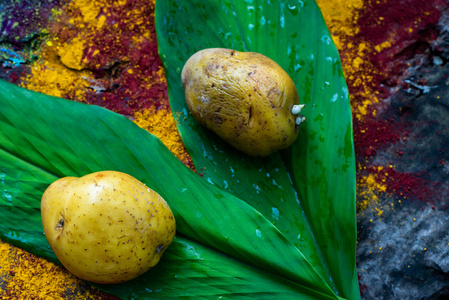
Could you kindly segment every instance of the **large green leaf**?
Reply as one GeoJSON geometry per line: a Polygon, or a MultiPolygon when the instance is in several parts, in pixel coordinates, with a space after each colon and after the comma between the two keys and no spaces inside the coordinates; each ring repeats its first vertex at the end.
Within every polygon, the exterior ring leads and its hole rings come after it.
{"type": "Polygon", "coordinates": [[[0,216],[0,238],[50,260],[58,262],[44,237],[40,217],[40,198],[46,187],[56,179],[65,176],[80,176],[100,170],[116,170],[131,174],[161,194],[167,201],[175,214],[178,232],[177,238],[157,267],[131,282],[118,285],[98,285],[101,289],[124,298],[178,298],[183,296],[280,298],[301,297],[315,299],[338,298],[332,288],[296,246],[284,236],[282,232],[254,208],[231,194],[209,183],[182,164],[159,140],[124,117],[102,108],[74,102],[29,91],[0,80],[0,216]]]}
{"type": "Polygon", "coordinates": [[[338,53],[325,24],[319,9],[314,1],[218,0],[194,0],[188,1],[169,0],[156,2],[156,18],[159,49],[166,71],[171,106],[178,119],[180,133],[197,169],[203,173],[204,180],[246,201],[276,226],[283,235],[297,247],[317,272],[338,295],[353,299],[360,297],[358,287],[355,263],[356,233],[355,196],[355,164],[352,133],[352,122],[348,91],[344,78],[338,53]],[[186,60],[197,51],[212,47],[221,47],[262,53],[279,63],[290,75],[296,84],[301,101],[307,105],[304,111],[307,121],[301,127],[299,138],[292,148],[264,159],[256,159],[245,156],[224,143],[212,133],[200,126],[188,112],[180,79],[180,74],[186,60]]]}
{"type": "Polygon", "coordinates": [[[160,193],[172,207],[178,224],[178,235],[173,245],[156,268],[129,283],[99,287],[123,298],[218,297],[284,298],[301,297],[318,299],[344,297],[350,299],[359,298],[355,266],[355,175],[351,120],[348,96],[337,53],[317,7],[314,2],[226,1],[162,1],[157,4],[157,24],[161,55],[166,68],[171,104],[174,111],[181,114],[179,128],[198,169],[205,175],[201,178],[189,170],[170,153],[159,140],[123,117],[100,108],[37,94],[0,81],[0,238],[57,262],[43,235],[39,210],[40,197],[47,185],[61,176],[79,176],[99,170],[111,169],[126,172],[138,178],[160,193]],[[292,148],[265,159],[253,159],[236,152],[196,123],[186,111],[179,75],[185,60],[197,50],[216,46],[261,52],[274,59],[289,72],[297,85],[302,101],[308,105],[304,112],[308,120],[301,128],[301,137],[292,148]]]}

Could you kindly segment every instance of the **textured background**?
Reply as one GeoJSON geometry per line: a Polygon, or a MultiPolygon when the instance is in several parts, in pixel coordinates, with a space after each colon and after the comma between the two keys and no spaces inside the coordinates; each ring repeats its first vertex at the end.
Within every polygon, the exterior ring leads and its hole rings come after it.
{"type": "MultiPolygon", "coordinates": [[[[339,50],[349,89],[354,120],[354,133],[357,167],[357,207],[358,229],[357,263],[363,299],[441,299],[449,294],[448,174],[449,168],[448,109],[449,11],[447,2],[432,0],[382,1],[360,0],[318,0],[328,27],[339,50]]],[[[154,2],[139,0],[114,1],[110,0],[13,0],[0,2],[0,78],[29,89],[73,100],[102,106],[122,114],[156,135],[188,166],[193,167],[178,136],[168,102],[164,71],[158,56],[154,22],[154,2]],[[106,22],[114,22],[115,26],[105,26],[106,22]]],[[[33,298],[111,298],[75,278],[61,268],[7,244],[0,243],[0,299],[33,298]]]]}

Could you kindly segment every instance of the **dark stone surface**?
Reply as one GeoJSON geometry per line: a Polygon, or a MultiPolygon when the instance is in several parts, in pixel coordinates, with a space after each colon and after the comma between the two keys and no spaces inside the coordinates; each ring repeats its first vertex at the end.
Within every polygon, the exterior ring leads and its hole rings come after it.
{"type": "Polygon", "coordinates": [[[358,268],[364,299],[449,299],[449,68],[449,15],[446,11],[439,23],[439,36],[424,53],[415,56],[409,61],[410,67],[401,79],[401,84],[391,98],[386,100],[385,109],[380,113],[379,118],[386,119],[393,118],[394,122],[408,131],[407,138],[392,144],[378,152],[372,159],[380,165],[393,164],[397,172],[416,174],[424,181],[426,190],[404,198],[386,194],[381,195],[379,202],[358,215],[359,241],[357,251],[358,268]]]}
{"type": "MultiPolygon", "coordinates": [[[[361,283],[368,287],[363,294],[363,299],[427,299],[442,290],[449,287],[449,234],[447,228],[449,228],[449,216],[446,211],[428,206],[423,207],[404,205],[396,205],[392,210],[382,213],[383,217],[379,217],[377,211],[367,211],[365,216],[359,223],[361,237],[357,252],[357,258],[361,283]]],[[[391,199],[384,199],[384,208],[390,206],[391,199]]]]}

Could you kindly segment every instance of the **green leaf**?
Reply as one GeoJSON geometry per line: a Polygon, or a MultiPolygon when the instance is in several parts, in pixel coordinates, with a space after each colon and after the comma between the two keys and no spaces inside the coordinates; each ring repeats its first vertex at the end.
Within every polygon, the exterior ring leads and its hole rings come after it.
{"type": "Polygon", "coordinates": [[[194,0],[188,1],[169,0],[156,2],[156,19],[159,50],[166,72],[171,107],[178,120],[178,128],[197,169],[203,173],[204,180],[244,200],[262,214],[290,241],[298,248],[314,269],[339,296],[355,299],[360,298],[355,263],[356,233],[355,198],[355,165],[352,129],[352,121],[348,91],[344,78],[338,53],[325,24],[319,9],[314,1],[280,1],[250,0],[246,1],[194,0]],[[301,102],[307,105],[303,111],[307,120],[301,127],[299,138],[290,149],[263,159],[250,158],[228,146],[215,135],[198,124],[188,112],[180,79],[181,71],[187,59],[198,50],[215,47],[231,48],[235,50],[259,52],[273,59],[290,74],[297,87],[301,102]]]}
{"type": "Polygon", "coordinates": [[[237,298],[307,298],[316,299],[344,297],[350,299],[360,298],[355,269],[355,174],[350,106],[339,58],[315,2],[229,1],[196,1],[186,2],[166,1],[158,2],[156,14],[160,52],[165,64],[173,112],[180,114],[179,129],[198,169],[205,175],[201,178],[189,170],[170,153],[159,140],[123,117],[103,109],[34,93],[0,81],[0,238],[58,263],[43,235],[39,209],[41,194],[51,182],[63,176],[80,176],[100,170],[117,170],[131,174],[161,194],[174,211],[178,226],[178,236],[157,267],[131,282],[99,288],[124,298],[232,297],[237,298]],[[184,62],[192,53],[207,47],[223,47],[263,53],[278,62],[294,79],[302,101],[308,105],[304,112],[308,120],[301,128],[300,139],[289,149],[265,159],[249,158],[235,151],[197,124],[188,114],[179,77],[184,62]]]}
{"type": "Polygon", "coordinates": [[[222,296],[224,297],[256,299],[288,299],[300,297],[306,299],[315,299],[323,297],[303,288],[303,293],[298,293],[299,288],[296,284],[275,275],[265,273],[244,265],[228,257],[221,255],[194,242],[182,238],[176,237],[174,242],[164,254],[164,259],[151,271],[129,282],[108,287],[107,291],[113,294],[122,295],[124,289],[132,292],[132,297],[138,299],[151,297],[160,299],[177,298],[183,297],[206,298],[222,296]]]}
{"type": "Polygon", "coordinates": [[[335,293],[295,245],[290,241],[268,220],[254,208],[235,196],[212,185],[190,170],[171,153],[157,138],[124,117],[102,108],[74,102],[29,91],[6,82],[0,81],[0,208],[0,238],[50,260],[58,262],[43,234],[39,208],[41,195],[49,184],[58,178],[66,176],[80,176],[100,170],[115,170],[127,173],[142,181],[165,198],[173,211],[177,222],[178,236],[158,266],[133,281],[118,285],[96,285],[104,290],[126,299],[140,298],[196,296],[251,298],[279,298],[301,297],[313,299],[337,299],[335,293]]]}

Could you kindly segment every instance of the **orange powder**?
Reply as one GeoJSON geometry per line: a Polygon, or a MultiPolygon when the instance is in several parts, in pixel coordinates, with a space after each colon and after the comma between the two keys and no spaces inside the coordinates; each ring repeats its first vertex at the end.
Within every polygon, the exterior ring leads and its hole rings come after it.
{"type": "Polygon", "coordinates": [[[93,288],[88,284],[76,278],[65,269],[43,259],[35,256],[21,249],[0,241],[0,299],[5,300],[32,299],[37,299],[41,300],[50,299],[62,299],[72,298],[81,299],[114,299],[113,297],[97,290],[93,288]]]}
{"type": "Polygon", "coordinates": [[[194,169],[194,167],[190,157],[185,148],[176,126],[175,120],[171,111],[163,109],[157,111],[153,106],[151,108],[136,112],[134,115],[134,122],[140,127],[148,131],[158,137],[171,152],[186,165],[192,169],[194,169]]]}

